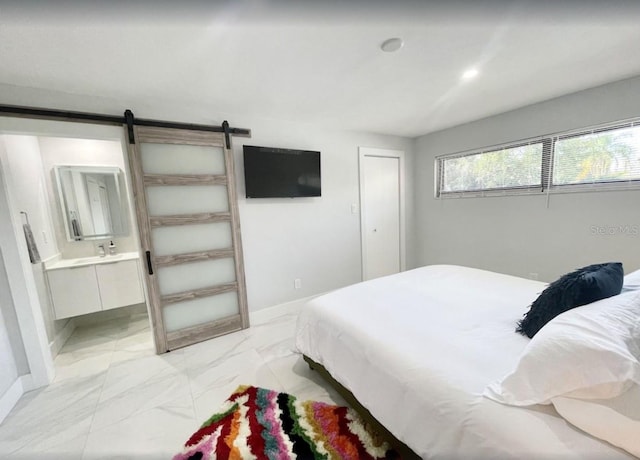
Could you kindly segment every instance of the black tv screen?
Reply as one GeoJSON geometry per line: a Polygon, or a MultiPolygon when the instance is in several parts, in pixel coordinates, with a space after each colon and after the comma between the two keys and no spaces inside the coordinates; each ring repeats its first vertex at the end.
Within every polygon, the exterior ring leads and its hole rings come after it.
{"type": "Polygon", "coordinates": [[[309,197],[316,197],[321,196],[321,182],[320,151],[311,151],[275,148],[244,145],[243,149],[246,198],[309,197]]]}

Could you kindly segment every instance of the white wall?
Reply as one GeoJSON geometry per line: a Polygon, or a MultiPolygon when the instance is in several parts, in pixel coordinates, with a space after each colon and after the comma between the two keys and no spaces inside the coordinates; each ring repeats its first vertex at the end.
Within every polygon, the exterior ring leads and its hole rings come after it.
{"type": "MultiPolygon", "coordinates": [[[[24,271],[19,258],[26,255],[26,250],[21,252],[18,246],[10,211],[4,179],[5,175],[3,169],[7,161],[0,161],[0,424],[8,414],[25,390],[34,385],[43,385],[49,382],[52,375],[52,368],[45,363],[47,359],[41,352],[46,349],[46,343],[42,340],[45,336],[42,318],[36,304],[31,308],[29,295],[25,291],[25,276],[30,272],[24,271]],[[25,348],[23,333],[34,335],[34,339],[27,343],[29,348],[25,348]],[[7,272],[7,267],[11,267],[11,273],[7,272]],[[22,307],[19,312],[16,307],[22,307]]],[[[0,160],[6,159],[5,143],[0,142],[0,160]]],[[[50,358],[47,364],[52,364],[50,358]]]]}
{"type": "MultiPolygon", "coordinates": [[[[43,261],[58,255],[55,232],[52,224],[49,199],[47,193],[47,187],[43,172],[43,168],[38,139],[32,136],[12,135],[0,136],[6,152],[2,159],[5,163],[8,182],[14,202],[12,203],[14,210],[27,212],[38,251],[43,261]]],[[[69,320],[55,321],[44,277],[42,262],[31,265],[49,342],[54,341],[57,333],[63,329],[69,320]]]]}
{"type": "Polygon", "coordinates": [[[57,255],[58,249],[51,219],[47,191],[47,186],[43,173],[43,166],[38,139],[32,136],[6,135],[1,137],[4,142],[7,153],[8,173],[11,177],[11,183],[14,188],[15,204],[17,208],[28,213],[29,220],[42,261],[57,255]]]}
{"type": "MultiPolygon", "coordinates": [[[[0,190],[0,245],[4,267],[3,274],[8,284],[8,288],[2,289],[5,295],[9,292],[15,315],[15,319],[3,312],[4,318],[11,327],[14,333],[19,330],[30,376],[27,387],[44,385],[50,382],[53,376],[53,363],[49,353],[47,337],[42,313],[25,241],[19,213],[12,205],[11,189],[4,181],[10,176],[5,173],[7,165],[4,143],[0,143],[0,190]]],[[[18,370],[25,365],[20,365],[22,351],[13,347],[14,359],[18,365],[18,370]]]]}
{"type": "MultiPolygon", "coordinates": [[[[18,366],[16,362],[18,353],[14,352],[9,331],[16,331],[18,326],[15,317],[15,312],[13,312],[14,318],[5,318],[5,313],[14,309],[9,289],[9,287],[1,251],[0,252],[0,401],[7,391],[14,383],[18,377],[18,366]]],[[[23,361],[26,365],[26,358],[23,350],[15,350],[21,352],[23,361]]],[[[21,340],[18,333],[18,340],[21,340]]]]}
{"type": "Polygon", "coordinates": [[[19,327],[17,316],[9,283],[2,251],[0,251],[0,309],[3,319],[3,325],[6,330],[7,336],[13,352],[13,356],[18,375],[23,375],[29,372],[29,367],[19,327]]]}
{"type": "Polygon", "coordinates": [[[621,233],[601,235],[592,231],[592,226],[640,225],[640,191],[556,194],[551,196],[548,210],[545,196],[524,196],[448,199],[434,199],[434,156],[468,150],[551,133],[640,116],[640,78],[634,78],[565,96],[421,137],[417,140],[415,169],[417,237],[420,264],[447,263],[467,265],[526,277],[531,273],[538,273],[540,280],[551,281],[569,270],[592,263],[617,260],[622,261],[627,272],[640,267],[639,235],[621,233]]]}
{"type": "MultiPolygon", "coordinates": [[[[255,310],[334,289],[361,281],[360,214],[351,214],[351,204],[359,205],[358,147],[376,147],[402,150],[406,152],[406,167],[409,172],[413,166],[412,140],[404,138],[343,131],[327,131],[311,126],[253,120],[249,123],[237,122],[239,126],[252,129],[252,139],[233,138],[238,182],[238,189],[249,308],[255,310]],[[321,151],[322,196],[318,198],[270,199],[245,199],[242,153],[242,144],[287,148],[296,148],[321,151]],[[302,279],[302,289],[294,289],[295,278],[302,279]]],[[[408,199],[407,248],[413,247],[413,214],[411,174],[407,174],[406,190],[408,199]]],[[[414,251],[408,248],[408,267],[416,263],[411,257],[414,251]]]]}

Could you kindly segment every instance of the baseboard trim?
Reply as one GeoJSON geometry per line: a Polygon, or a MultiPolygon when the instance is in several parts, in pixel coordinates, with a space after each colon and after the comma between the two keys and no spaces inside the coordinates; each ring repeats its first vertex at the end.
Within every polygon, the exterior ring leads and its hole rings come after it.
{"type": "Polygon", "coordinates": [[[49,345],[52,358],[53,360],[58,355],[61,349],[77,327],[76,323],[73,319],[69,319],[66,325],[56,335],[53,341],[49,345]]]}
{"type": "Polygon", "coordinates": [[[298,303],[301,306],[312,299],[326,293],[319,293],[302,298],[289,301],[283,303],[270,306],[266,307],[256,310],[249,311],[250,322],[256,321],[259,322],[264,319],[269,317],[274,314],[280,310],[285,310],[298,303]]]}
{"type": "Polygon", "coordinates": [[[17,403],[23,394],[33,386],[33,382],[31,374],[28,374],[17,378],[11,386],[0,399],[0,424],[1,424],[17,403]]]}

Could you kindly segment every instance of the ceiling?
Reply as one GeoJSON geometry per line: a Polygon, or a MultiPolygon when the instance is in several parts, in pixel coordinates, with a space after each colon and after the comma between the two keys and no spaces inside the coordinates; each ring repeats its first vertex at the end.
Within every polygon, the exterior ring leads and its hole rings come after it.
{"type": "Polygon", "coordinates": [[[640,75],[640,1],[496,1],[344,2],[264,1],[104,2],[56,1],[40,2],[26,0],[0,3],[0,84],[126,101],[139,117],[136,107],[180,105],[196,113],[209,113],[213,119],[250,117],[318,124],[322,126],[413,137],[602,84],[640,75]],[[403,37],[404,45],[397,53],[383,53],[378,46],[389,37],[403,37]],[[480,73],[474,80],[461,81],[461,73],[474,66],[480,73]]]}

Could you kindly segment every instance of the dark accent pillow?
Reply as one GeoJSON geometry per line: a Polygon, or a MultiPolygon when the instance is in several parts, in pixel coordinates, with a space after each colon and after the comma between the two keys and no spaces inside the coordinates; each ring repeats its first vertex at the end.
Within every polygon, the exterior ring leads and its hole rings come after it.
{"type": "Polygon", "coordinates": [[[616,262],[590,265],[564,275],[549,285],[531,305],[529,310],[519,322],[515,331],[531,338],[548,322],[558,315],[573,308],[591,303],[609,297],[620,294],[622,288],[624,275],[622,263],[616,262]]]}

